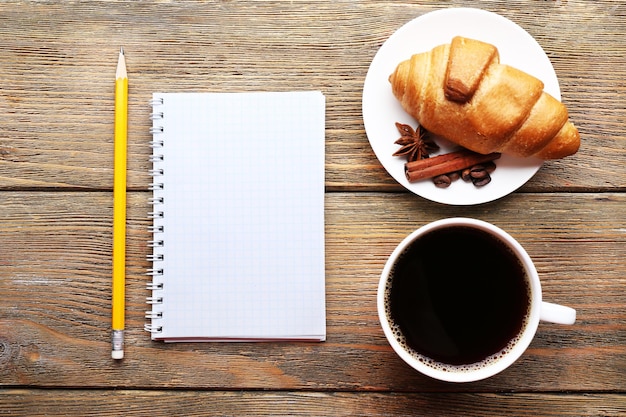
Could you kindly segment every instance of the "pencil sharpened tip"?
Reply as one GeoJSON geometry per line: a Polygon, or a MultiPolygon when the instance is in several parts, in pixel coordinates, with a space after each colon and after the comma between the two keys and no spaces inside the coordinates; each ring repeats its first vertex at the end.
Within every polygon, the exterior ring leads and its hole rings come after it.
{"type": "Polygon", "coordinates": [[[120,54],[124,55],[124,51],[123,47],[124,46],[120,47],[120,54]]]}

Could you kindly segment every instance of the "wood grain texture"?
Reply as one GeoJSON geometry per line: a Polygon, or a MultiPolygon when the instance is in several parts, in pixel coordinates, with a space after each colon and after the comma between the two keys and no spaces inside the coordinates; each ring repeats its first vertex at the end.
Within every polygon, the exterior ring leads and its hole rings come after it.
{"type": "Polygon", "coordinates": [[[149,415],[154,417],[178,415],[193,416],[356,416],[399,416],[414,415],[440,417],[449,416],[486,417],[512,414],[519,417],[543,416],[576,417],[593,416],[612,417],[623,416],[626,412],[626,401],[623,396],[607,394],[595,394],[591,395],[569,394],[560,395],[527,393],[505,394],[463,394],[359,393],[341,392],[337,393],[287,392],[246,392],[156,391],[126,390],[85,392],[81,390],[11,390],[0,391],[0,409],[11,415],[46,416],[57,416],[78,415],[86,410],[101,416],[142,416],[149,415]]]}
{"type": "MultiPolygon", "coordinates": [[[[626,6],[622,0],[421,1],[285,0],[237,1],[7,1],[0,2],[0,363],[0,415],[266,415],[585,416],[626,416],[626,89],[626,6]],[[143,330],[148,238],[149,99],[154,91],[260,91],[320,90],[326,95],[326,287],[328,341],[321,343],[205,343],[165,344],[151,341],[143,330]],[[361,109],[362,86],[371,60],[387,38],[410,19],[442,7],[478,7],[501,14],[526,29],[546,51],[558,76],[563,100],[582,135],[582,149],[573,157],[548,162],[521,190],[495,202],[473,207],[455,207],[432,203],[405,191],[389,176],[374,155],[364,130],[361,109]],[[532,345],[515,365],[495,377],[472,384],[446,384],[423,377],[403,363],[389,347],[378,322],[375,300],[379,275],[387,257],[400,240],[423,223],[449,216],[475,217],[501,226],[522,243],[537,264],[546,300],[576,307],[579,317],[574,327],[542,323],[532,345]],[[110,318],[113,146],[113,80],[119,46],[125,49],[130,77],[128,186],[129,194],[126,358],[121,363],[110,360],[110,318]]],[[[242,130],[255,129],[242,120],[242,130]]]]}
{"type": "MultiPolygon", "coordinates": [[[[3,58],[0,62],[0,189],[51,188],[111,188],[112,179],[112,82],[117,52],[122,44],[127,54],[130,79],[129,148],[129,186],[134,189],[147,188],[148,99],[153,91],[217,91],[319,89],[327,96],[327,187],[334,189],[356,189],[401,190],[375,158],[364,132],[361,111],[362,86],[369,65],[378,48],[399,26],[432,9],[469,4],[461,1],[406,3],[401,2],[301,1],[225,2],[16,2],[0,2],[0,37],[3,41],[3,58]]],[[[594,188],[622,191],[626,184],[625,130],[626,110],[626,39],[626,8],[621,1],[595,1],[517,2],[495,1],[470,4],[502,14],[525,28],[540,44],[551,59],[560,81],[563,99],[582,134],[583,146],[576,156],[548,163],[523,190],[528,191],[571,190],[585,191],[594,188]]]]}
{"type": "Polygon", "coordinates": [[[375,302],[377,283],[385,260],[396,244],[416,227],[442,217],[461,215],[485,219],[505,229],[522,243],[536,263],[543,283],[544,299],[569,305],[578,310],[578,323],[573,327],[543,324],[527,352],[513,367],[489,380],[462,386],[466,391],[624,391],[626,387],[626,264],[626,235],[614,220],[626,218],[626,196],[620,193],[597,196],[593,194],[566,195],[520,194],[484,206],[464,208],[444,207],[407,194],[373,193],[328,193],[326,200],[326,229],[327,341],[323,343],[245,344],[166,344],[150,341],[143,328],[147,260],[147,192],[134,192],[129,195],[126,359],[121,364],[109,360],[110,295],[111,193],[87,192],[4,192],[0,207],[0,248],[11,248],[0,253],[0,364],[0,382],[8,386],[73,387],[153,387],[221,389],[296,389],[378,391],[440,391],[459,390],[459,386],[435,382],[415,372],[398,359],[385,340],[378,322],[375,302]],[[561,201],[557,210],[554,206],[555,197],[561,201]]]}

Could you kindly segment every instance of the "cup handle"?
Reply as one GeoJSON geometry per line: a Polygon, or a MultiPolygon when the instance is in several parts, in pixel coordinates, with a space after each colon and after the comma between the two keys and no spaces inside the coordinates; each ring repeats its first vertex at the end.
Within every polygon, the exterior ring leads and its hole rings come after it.
{"type": "Polygon", "coordinates": [[[542,321],[553,323],[560,324],[570,325],[575,323],[576,317],[576,310],[572,308],[565,306],[557,304],[547,302],[543,301],[541,306],[540,319],[542,321]]]}

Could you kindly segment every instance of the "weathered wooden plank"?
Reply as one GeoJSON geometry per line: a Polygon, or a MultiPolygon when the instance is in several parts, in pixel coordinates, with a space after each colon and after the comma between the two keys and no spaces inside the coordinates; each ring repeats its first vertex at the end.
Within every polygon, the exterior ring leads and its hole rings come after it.
{"type": "Polygon", "coordinates": [[[155,417],[176,415],[195,416],[321,416],[404,416],[408,415],[433,416],[473,416],[480,417],[510,415],[521,416],[601,416],[608,417],[625,415],[626,411],[626,396],[622,394],[566,394],[532,393],[460,394],[364,393],[340,392],[336,393],[288,392],[233,392],[120,390],[110,391],[58,390],[10,390],[0,390],[0,407],[6,414],[36,416],[60,416],[94,414],[101,416],[139,416],[150,415],[155,417]]]}
{"type": "Polygon", "coordinates": [[[0,1],[0,296],[0,415],[318,415],[617,416],[626,414],[626,232],[626,152],[626,8],[621,0],[544,2],[495,0],[477,5],[514,20],[535,37],[551,59],[560,82],[563,99],[582,134],[583,144],[577,156],[547,163],[520,193],[477,207],[449,207],[426,201],[401,190],[379,163],[369,145],[362,123],[361,92],[368,65],[382,43],[401,25],[424,12],[443,7],[469,6],[464,0],[441,2],[269,0],[228,2],[220,1],[134,2],[130,1],[42,2],[0,1]],[[147,216],[149,98],[153,91],[233,91],[319,89],[327,96],[326,183],[329,193],[326,198],[327,343],[164,344],[151,342],[144,329],[147,216]],[[422,224],[443,217],[461,215],[486,219],[506,229],[525,246],[539,269],[546,299],[577,308],[579,321],[572,327],[542,324],[534,342],[515,366],[491,379],[472,384],[452,385],[429,380],[403,364],[390,349],[379,327],[375,303],[377,279],[388,254],[405,235],[422,224]],[[117,52],[122,44],[126,50],[131,78],[129,125],[129,212],[126,358],[121,363],[110,360],[110,321],[113,83],[117,52]]]}
{"type": "Polygon", "coordinates": [[[369,390],[417,391],[556,390],[626,390],[626,280],[626,235],[616,219],[626,219],[626,196],[622,194],[518,194],[478,207],[450,207],[432,203],[405,193],[328,193],[326,200],[326,264],[328,340],[324,343],[198,344],[167,345],[151,342],[143,329],[146,260],[147,192],[134,192],[129,194],[127,310],[127,358],[121,363],[113,363],[109,357],[111,214],[112,194],[96,192],[3,192],[0,201],[0,335],[0,384],[9,386],[86,387],[174,387],[179,388],[369,390]],[[570,305],[578,310],[578,323],[571,327],[544,324],[524,357],[510,369],[487,381],[459,386],[433,382],[410,369],[393,354],[379,327],[375,303],[378,277],[388,254],[403,237],[419,225],[439,218],[460,215],[481,218],[502,227],[518,239],[534,258],[543,282],[545,299],[570,305]]]}
{"type": "MultiPolygon", "coordinates": [[[[362,85],[370,62],[381,44],[406,21],[443,5],[439,3],[361,2],[274,1],[260,2],[160,2],[149,7],[142,3],[124,2],[113,8],[106,2],[14,2],[0,3],[0,36],[4,55],[0,61],[0,189],[50,188],[110,188],[112,183],[113,77],[119,45],[125,46],[130,76],[129,152],[129,187],[144,190],[148,183],[148,101],[153,91],[218,91],[320,89],[327,97],[327,186],[336,189],[400,190],[398,185],[389,177],[373,154],[364,131],[361,112],[362,85]]],[[[491,2],[482,6],[510,18],[528,30],[549,54],[561,82],[563,100],[584,137],[581,151],[574,157],[548,163],[523,190],[598,189],[623,190],[626,183],[626,158],[624,151],[626,108],[625,9],[619,0],[607,0],[600,2],[491,2]]],[[[445,6],[467,6],[466,1],[447,1],[445,6]]]]}

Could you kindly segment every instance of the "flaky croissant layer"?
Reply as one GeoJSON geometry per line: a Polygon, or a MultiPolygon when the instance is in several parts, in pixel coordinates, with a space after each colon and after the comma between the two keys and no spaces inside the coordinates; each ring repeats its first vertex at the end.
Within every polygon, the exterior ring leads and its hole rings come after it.
{"type": "Polygon", "coordinates": [[[544,85],[540,80],[520,70],[499,63],[499,55],[495,46],[479,41],[456,36],[450,44],[440,45],[427,52],[414,55],[409,59],[400,63],[389,78],[394,95],[401,103],[403,108],[426,129],[461,146],[483,154],[498,152],[521,157],[533,156],[543,159],[557,159],[576,153],[580,145],[580,137],[577,129],[568,119],[568,114],[564,105],[543,90],[544,85]]]}

